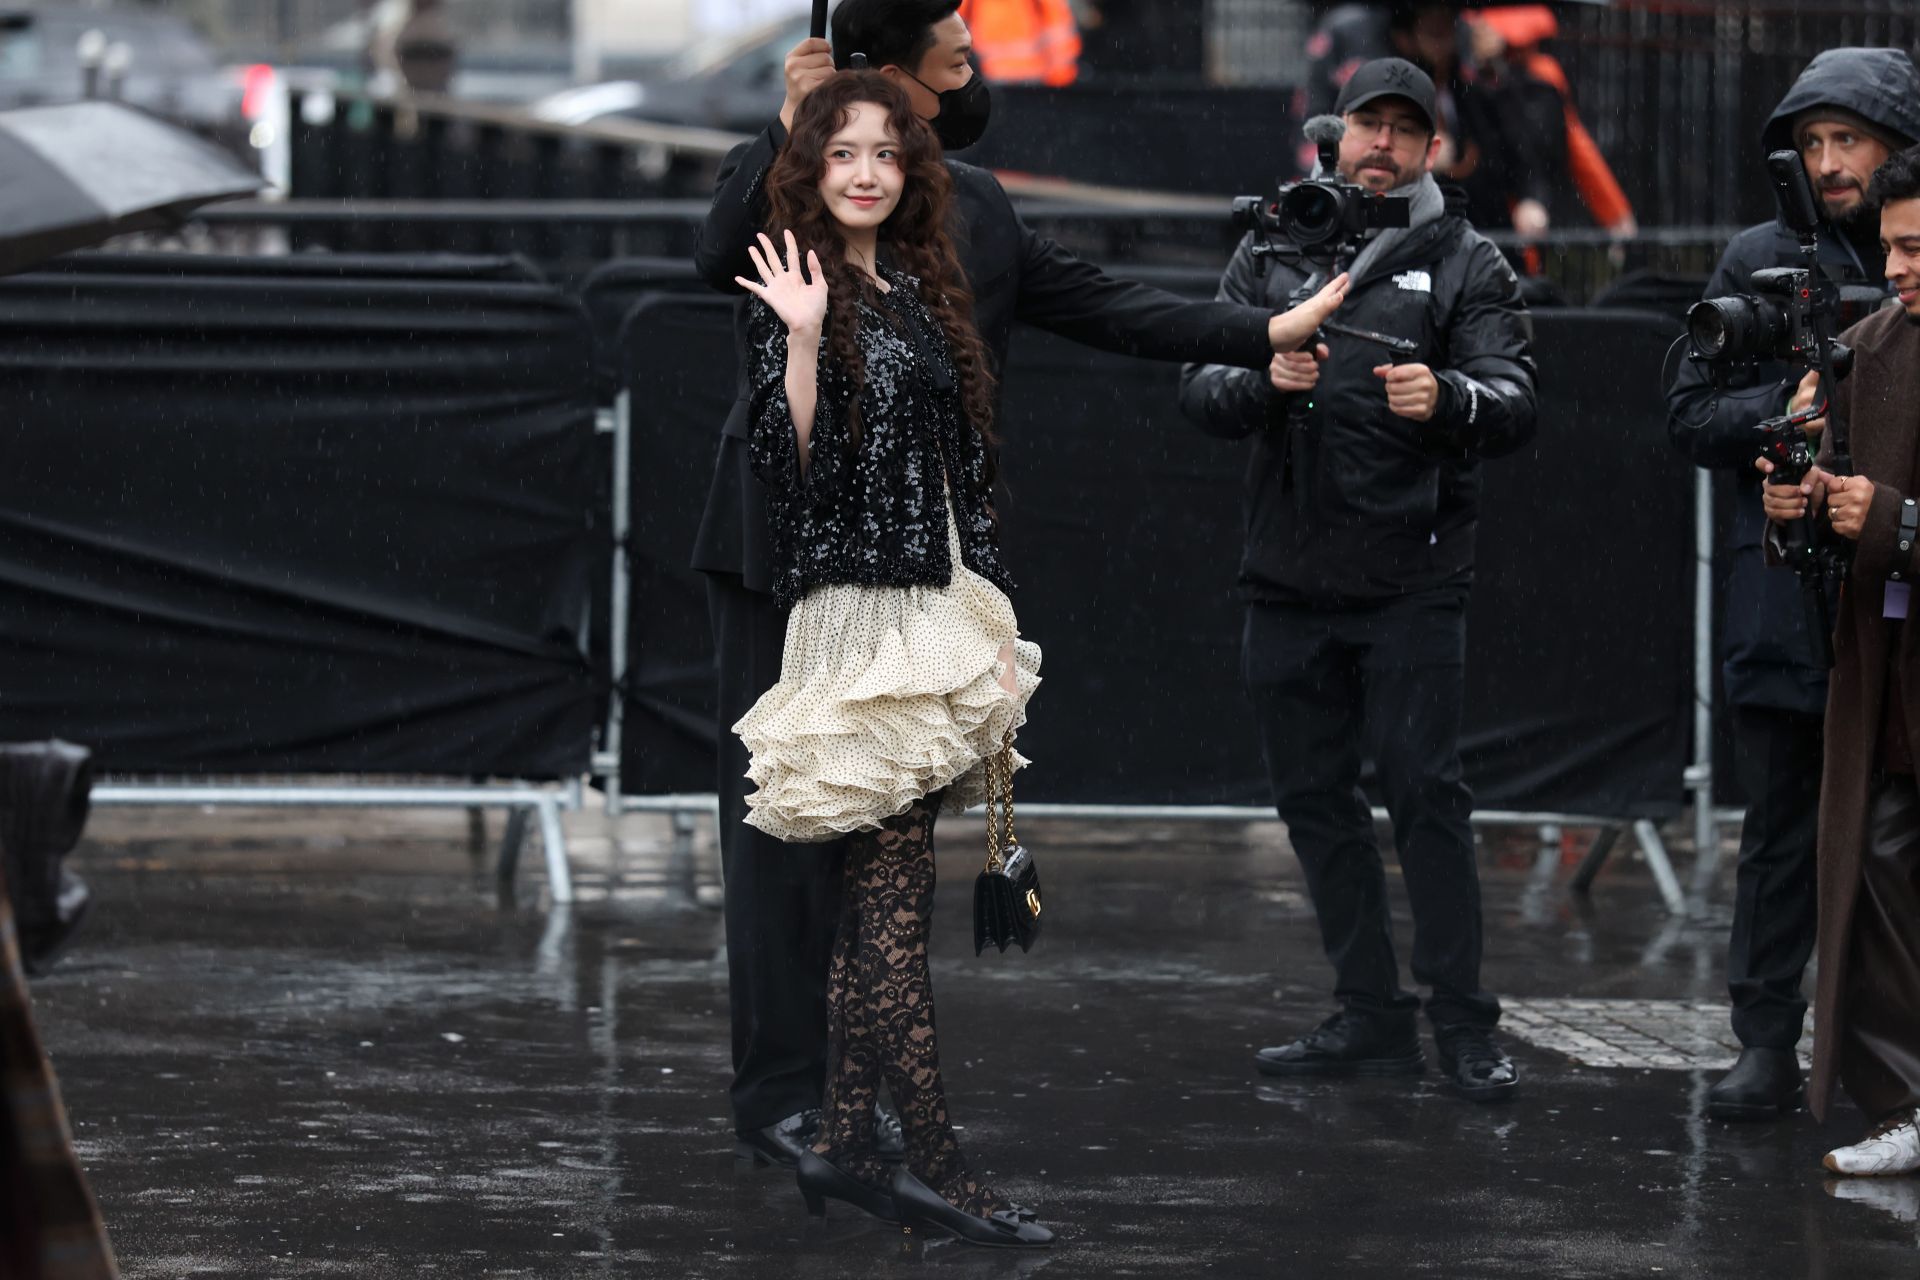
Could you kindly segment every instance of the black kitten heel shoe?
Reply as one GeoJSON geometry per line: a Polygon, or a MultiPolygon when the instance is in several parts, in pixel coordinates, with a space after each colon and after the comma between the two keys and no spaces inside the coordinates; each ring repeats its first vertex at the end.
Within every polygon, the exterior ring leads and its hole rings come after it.
{"type": "Polygon", "coordinates": [[[826,1217],[826,1200],[839,1200],[885,1222],[896,1223],[900,1221],[892,1196],[860,1181],[817,1153],[810,1150],[800,1154],[796,1170],[796,1181],[811,1216],[826,1217]]]}
{"type": "Polygon", "coordinates": [[[967,1243],[1004,1248],[1047,1248],[1054,1242],[1055,1236],[1050,1230],[1031,1221],[1023,1221],[1018,1210],[1002,1210],[989,1217],[981,1217],[957,1208],[902,1167],[894,1171],[892,1185],[894,1206],[906,1231],[949,1236],[967,1243]]]}

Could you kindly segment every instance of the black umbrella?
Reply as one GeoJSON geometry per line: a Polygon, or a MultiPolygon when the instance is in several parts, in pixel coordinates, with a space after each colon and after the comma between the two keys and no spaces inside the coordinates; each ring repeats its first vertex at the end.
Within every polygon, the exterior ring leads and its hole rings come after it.
{"type": "Polygon", "coordinates": [[[105,102],[80,103],[0,112],[0,275],[20,271],[61,252],[94,244],[124,232],[171,228],[205,203],[252,194],[265,185],[261,176],[221,150],[182,129],[122,105],[105,102]]]}

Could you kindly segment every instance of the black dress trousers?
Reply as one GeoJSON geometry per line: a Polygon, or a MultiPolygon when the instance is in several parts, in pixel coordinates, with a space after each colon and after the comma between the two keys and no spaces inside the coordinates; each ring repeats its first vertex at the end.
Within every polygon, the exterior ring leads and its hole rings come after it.
{"type": "Polygon", "coordinates": [[[825,1082],[827,1034],[826,983],[838,913],[843,842],[789,846],[745,824],[749,752],[731,728],[780,677],[787,617],[769,594],[746,589],[738,576],[709,573],[706,581],[719,670],[719,830],[729,971],[733,1081],[730,1092],[736,1131],[761,1128],[821,1103],[825,1082]]]}
{"type": "Polygon", "coordinates": [[[1817,920],[1816,861],[1818,807],[1823,759],[1823,717],[1798,712],[1745,706],[1733,710],[1736,773],[1747,800],[1737,869],[1735,911],[1727,956],[1733,1032],[1745,1048],[1794,1049],[1801,1036],[1807,1005],[1801,982],[1815,944],[1817,920]]]}
{"type": "Polygon", "coordinates": [[[1465,592],[1446,588],[1365,607],[1337,611],[1258,603],[1248,606],[1242,670],[1256,711],[1277,806],[1303,868],[1336,982],[1335,997],[1355,1015],[1409,1018],[1419,1005],[1399,984],[1384,870],[1367,799],[1360,788],[1363,757],[1373,758],[1391,821],[1415,925],[1411,970],[1415,982],[1432,988],[1426,1010],[1436,1026],[1498,1023],[1499,1004],[1481,989],[1482,915],[1468,790],[1457,749],[1464,679],[1465,592]]]}

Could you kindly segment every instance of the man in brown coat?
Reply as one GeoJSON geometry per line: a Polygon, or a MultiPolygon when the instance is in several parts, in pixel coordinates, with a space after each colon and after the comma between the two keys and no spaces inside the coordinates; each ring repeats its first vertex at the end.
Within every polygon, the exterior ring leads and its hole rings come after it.
{"type": "MultiPolygon", "coordinates": [[[[1920,574],[1920,292],[1920,146],[1894,154],[1874,175],[1869,196],[1879,207],[1886,277],[1897,288],[1900,307],[1882,310],[1842,335],[1855,352],[1854,372],[1830,395],[1829,414],[1849,429],[1854,475],[1836,476],[1817,466],[1799,486],[1765,485],[1766,515],[1778,525],[1800,518],[1808,509],[1854,546],[1834,638],[1835,660],[1827,709],[1818,848],[1819,937],[1814,1069],[1807,1096],[1816,1116],[1824,1117],[1836,1080],[1870,1119],[1864,1140],[1828,1153],[1826,1167],[1842,1174],[1907,1174],[1920,1169],[1920,864],[1920,792],[1915,780],[1914,733],[1920,726],[1920,625],[1908,630],[1910,585],[1920,574]]],[[[1804,384],[1795,408],[1810,400],[1813,388],[1804,384]]]]}

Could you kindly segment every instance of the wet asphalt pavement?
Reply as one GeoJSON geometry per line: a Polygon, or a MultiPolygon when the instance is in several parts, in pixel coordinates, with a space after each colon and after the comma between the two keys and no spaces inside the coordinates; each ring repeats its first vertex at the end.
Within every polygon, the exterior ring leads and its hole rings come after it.
{"type": "MultiPolygon", "coordinates": [[[[1424,1079],[1281,1085],[1256,1076],[1250,1056],[1324,1016],[1328,978],[1297,871],[1276,826],[1022,824],[1047,875],[1048,934],[1031,955],[972,957],[968,921],[978,822],[948,822],[934,968],[948,1089],[976,1168],[1062,1233],[1053,1252],[1014,1255],[918,1241],[838,1207],[824,1224],[807,1219],[788,1174],[735,1164],[726,1113],[727,1029],[720,924],[711,884],[691,904],[671,886],[664,821],[573,817],[583,902],[549,911],[531,852],[516,904],[502,904],[457,815],[99,813],[76,864],[102,899],[79,948],[34,993],[87,1165],[128,1277],[394,1277],[1269,1276],[1910,1276],[1920,1272],[1920,1179],[1845,1186],[1825,1180],[1820,1153],[1860,1134],[1862,1117],[1842,1104],[1829,1122],[1730,1127],[1695,1118],[1713,1071],[1588,1068],[1549,1048],[1513,1041],[1525,1094],[1503,1107],[1466,1104],[1424,1079]]],[[[1489,985],[1503,996],[1716,1002],[1726,911],[1671,927],[1641,867],[1616,860],[1582,911],[1522,840],[1486,850],[1489,985]]]]}

